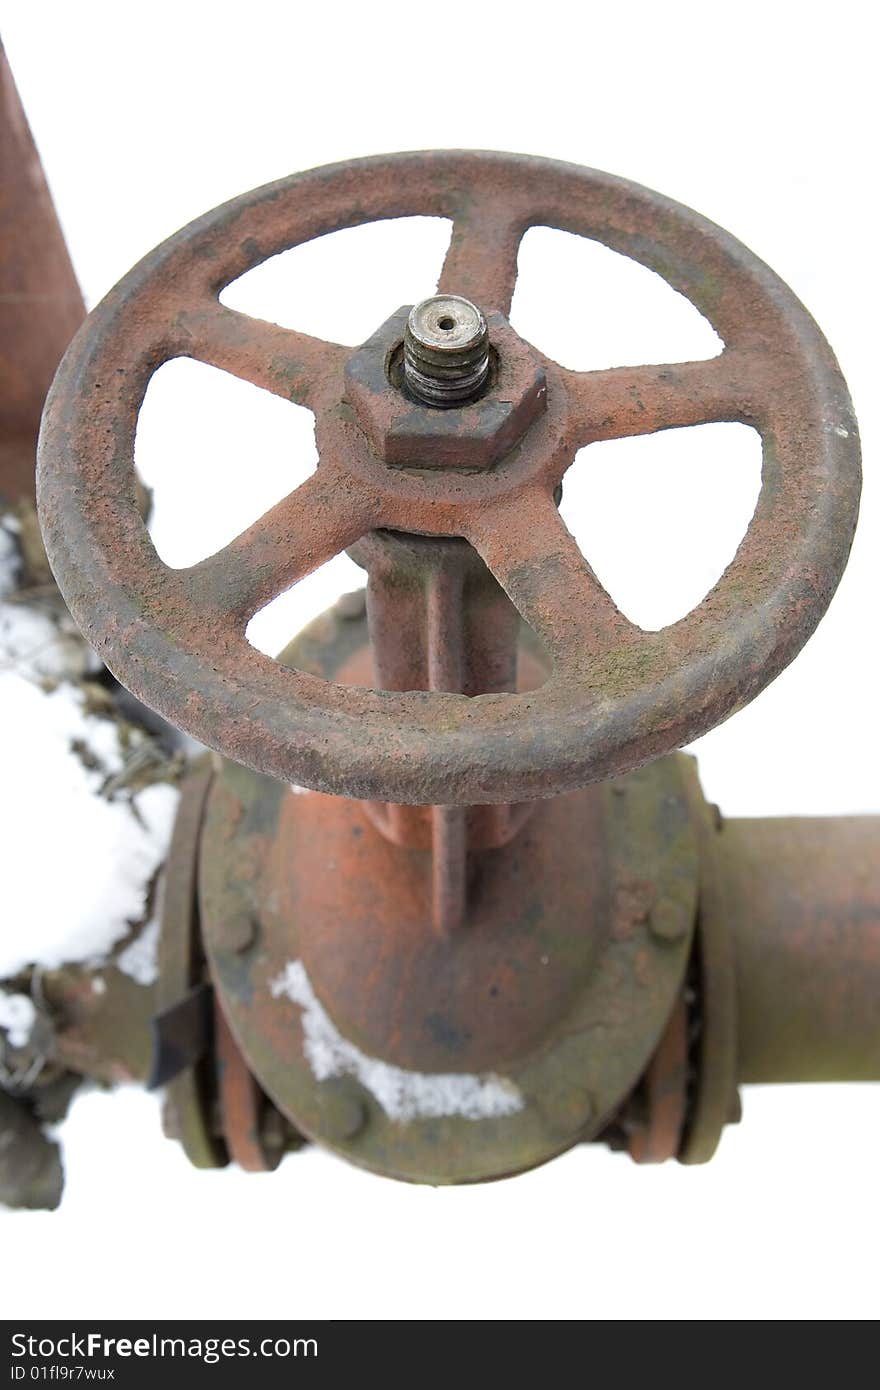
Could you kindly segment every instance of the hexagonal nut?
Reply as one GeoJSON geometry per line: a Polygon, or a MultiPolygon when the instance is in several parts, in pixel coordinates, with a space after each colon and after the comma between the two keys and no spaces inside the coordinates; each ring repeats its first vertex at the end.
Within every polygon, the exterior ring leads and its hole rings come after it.
{"type": "Polygon", "coordinates": [[[450,468],[486,471],[521,439],[525,432],[546,407],[546,381],[543,367],[535,351],[517,335],[501,313],[487,314],[491,356],[489,384],[482,398],[471,404],[443,409],[422,405],[404,393],[402,347],[405,325],[411,306],[403,306],[349,360],[346,367],[346,396],[375,453],[392,466],[419,469],[450,468]]]}

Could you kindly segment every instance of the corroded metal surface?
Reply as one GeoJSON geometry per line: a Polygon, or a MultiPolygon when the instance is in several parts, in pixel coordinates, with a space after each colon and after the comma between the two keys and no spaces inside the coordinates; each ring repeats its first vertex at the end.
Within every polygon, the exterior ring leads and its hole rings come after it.
{"type": "MultiPolygon", "coordinates": [[[[771,272],[725,232],[657,194],[596,172],[517,156],[445,153],[386,157],[318,170],[254,192],[200,219],[147,257],[101,304],[64,358],[47,409],[41,449],[40,500],[50,556],[71,608],[115,673],[152,706],[234,759],[212,785],[208,761],[191,778],[177,823],[163,927],[162,998],[176,999],[210,968],[218,999],[212,1056],[173,1083],[167,1115],[194,1162],[271,1169],[299,1129],[370,1169],[413,1180],[460,1183],[516,1172],[617,1127],[637,1161],[706,1161],[737,1108],[736,1081],[879,1075],[876,1001],[880,956],[876,827],[742,823],[725,838],[700,793],[690,759],[648,761],[703,732],[754,696],[800,649],[828,604],[847,557],[859,499],[858,440],[848,396],[830,349],[801,305],[771,272]],[[755,516],[731,566],[695,611],[659,634],[640,631],[618,612],[558,518],[558,486],[579,448],[593,441],[715,420],[744,421],[763,435],[763,485],[755,516]],[[414,399],[404,379],[404,309],[355,352],[226,310],[217,296],[234,278],[278,251],[346,225],[414,213],[451,216],[454,232],[439,288],[474,301],[492,340],[481,398],[441,410],[414,399]],[[137,415],[153,371],[175,355],[211,362],[316,412],[320,464],[314,476],[218,554],[182,572],[158,561],[138,510],[132,456],[137,415]],[[572,373],[521,340],[507,321],[522,233],[541,223],[595,238],[657,270],[710,318],[725,346],[710,362],[572,373]],[[276,664],[249,648],[243,630],[255,610],[344,548],[369,569],[368,597],[323,616],[276,664]]],[[[93,1009],[82,974],[82,1045],[94,1051],[93,1009]]]]}
{"type": "MultiPolygon", "coordinates": [[[[158,1009],[173,1006],[204,978],[204,961],[201,944],[197,894],[197,875],[199,846],[206,801],[214,775],[212,760],[208,754],[195,761],[181,785],[181,795],[167,864],[159,946],[159,978],[156,992],[158,1009]]],[[[166,1088],[163,1107],[163,1121],[167,1135],[179,1140],[190,1162],[198,1168],[222,1167],[229,1160],[218,1132],[214,1110],[216,1084],[211,1059],[204,1059],[177,1076],[166,1088]]]]}
{"type": "Polygon", "coordinates": [[[40,162],[3,49],[0,44],[0,492],[10,499],[33,498],[37,434],[45,397],[61,357],[85,315],[85,309],[40,162]]]}
{"type": "Polygon", "coordinates": [[[244,1059],[219,1005],[215,1005],[215,1042],[218,1083],[219,1117],[227,1150],[233,1162],[248,1172],[267,1172],[276,1169],[283,1154],[283,1132],[280,1127],[275,1130],[277,1141],[268,1145],[265,1125],[266,1099],[244,1059]]]}
{"type": "Polygon", "coordinates": [[[56,971],[40,972],[40,988],[56,1024],[54,1062],[102,1084],[146,1083],[150,1064],[150,1019],[155,1006],[155,989],[137,982],[111,963],[95,967],[68,965],[56,971]]]}
{"type": "MultiPolygon", "coordinates": [[[[359,686],[375,678],[384,689],[445,691],[474,697],[505,690],[525,692],[540,687],[547,678],[546,664],[541,665],[534,638],[519,660],[520,639],[530,637],[517,612],[474,550],[462,540],[374,532],[348,552],[368,570],[367,610],[372,668],[360,671],[359,686]]],[[[509,841],[521,827],[534,803],[513,805],[411,807],[373,804],[370,811],[374,823],[386,837],[401,845],[432,848],[433,927],[443,936],[460,929],[466,915],[470,849],[497,847],[509,841]]]]}
{"type": "MultiPolygon", "coordinates": [[[[598,1132],[629,1092],[656,1047],[683,980],[696,913],[697,859],[686,781],[693,774],[690,759],[667,759],[617,782],[540,805],[512,845],[473,854],[467,928],[452,938],[437,937],[430,922],[430,852],[389,842],[358,803],[293,789],[229,764],[211,792],[200,859],[202,919],[214,985],[240,1047],[261,1086],[298,1129],[366,1167],[403,1178],[440,1183],[480,1180],[527,1168],[598,1132]],[[404,1122],[363,1079],[377,1065],[384,1083],[418,1096],[445,1078],[489,1080],[512,1088],[522,1105],[504,1116],[411,1113],[404,1122]],[[331,1022],[343,1060],[325,1076],[308,1041],[319,1007],[331,1022]],[[314,1005],[302,1007],[284,991],[290,966],[314,994],[314,1005]],[[256,924],[246,944],[224,924],[244,919],[256,924]]],[[[326,613],[284,656],[349,683],[370,677],[365,619],[340,616],[326,613]]]]}
{"type": "Polygon", "coordinates": [[[409,393],[424,404],[442,407],[459,405],[477,398],[485,385],[490,367],[490,342],[488,326],[480,308],[457,295],[442,294],[433,296],[412,307],[405,326],[403,349],[404,380],[409,393]]]}
{"type": "Polygon", "coordinates": [[[539,355],[520,339],[501,313],[489,314],[493,348],[490,362],[491,388],[482,399],[451,409],[430,408],[414,400],[404,385],[401,338],[411,313],[406,305],[389,318],[365,344],[350,356],[345,368],[346,395],[375,454],[391,466],[413,469],[438,469],[487,470],[513,448],[546,407],[546,375],[539,355]]]}
{"type": "Polygon", "coordinates": [[[676,1157],[680,1148],[687,1115],[688,1029],[688,1013],[686,996],[683,990],[676,1002],[659,1044],[647,1067],[639,1088],[639,1112],[629,1135],[629,1154],[638,1163],[661,1163],[676,1157]]]}
{"type": "Polygon", "coordinates": [[[742,1083],[880,1081],[880,816],[831,818],[782,818],[767,820],[726,820],[718,841],[728,922],[734,952],[739,1039],[736,1062],[742,1083]]]}
{"type": "Polygon", "coordinates": [[[534,158],[476,153],[383,156],[299,175],[244,196],[201,218],[148,256],[98,307],[66,356],[51,393],[42,432],[40,475],[42,517],[53,566],[70,607],[112,670],[144,700],[201,739],[261,772],[324,790],[387,802],[459,804],[521,800],[569,790],[634,767],[697,736],[757,694],[801,648],[829,603],[848,554],[859,498],[858,440],[849,397],[830,349],[806,311],[771,271],[726,232],[666,198],[607,175],[534,158]],[[407,214],[448,215],[455,225],[439,288],[468,297],[488,315],[509,310],[519,242],[526,228],[540,223],[593,237],[657,270],[706,314],[726,343],[712,361],[575,373],[545,359],[546,409],[513,451],[484,472],[389,468],[372,450],[345,397],[346,349],[234,313],[217,302],[221,288],[277,251],[342,227],[407,214]],[[271,598],[375,527],[468,539],[543,642],[553,661],[553,675],[538,692],[481,696],[344,689],[274,663],[251,648],[243,635],[248,617],[271,598]],[[617,611],[560,521],[553,495],[578,448],[593,441],[720,419],[758,427],[764,442],[763,487],[748,533],[719,583],[690,615],[660,633],[642,633],[617,611]],[[151,375],[162,362],[181,354],[213,363],[316,411],[320,463],[314,476],[218,554],[183,572],[160,563],[134,504],[133,443],[138,410],[151,375]]]}
{"type": "Polygon", "coordinates": [[[689,1041],[690,1092],[686,1127],[679,1153],[682,1163],[697,1164],[711,1160],[726,1124],[740,1115],[737,1087],[737,1034],[736,967],[725,881],[721,868],[720,836],[723,822],[717,808],[708,804],[701,794],[694,763],[694,776],[689,783],[691,811],[699,845],[700,867],[699,906],[692,971],[692,984],[696,1000],[689,1041]]]}

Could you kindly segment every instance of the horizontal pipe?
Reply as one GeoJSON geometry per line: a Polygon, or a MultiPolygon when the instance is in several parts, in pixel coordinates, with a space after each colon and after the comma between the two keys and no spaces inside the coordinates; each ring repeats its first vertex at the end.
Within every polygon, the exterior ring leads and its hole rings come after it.
{"type": "Polygon", "coordinates": [[[864,817],[727,820],[718,839],[724,894],[734,945],[739,1022],[738,1071],[741,1083],[880,1081],[880,817],[864,817]]]}

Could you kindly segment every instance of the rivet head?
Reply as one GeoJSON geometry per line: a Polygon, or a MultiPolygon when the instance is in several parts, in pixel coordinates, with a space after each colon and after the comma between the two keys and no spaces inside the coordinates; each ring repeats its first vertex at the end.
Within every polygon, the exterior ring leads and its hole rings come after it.
{"type": "Polygon", "coordinates": [[[367,1109],[362,1098],[349,1088],[329,1082],[321,1087],[318,1098],[320,1132],[329,1140],[340,1142],[353,1139],[363,1130],[368,1118],[367,1109]]]}
{"type": "Polygon", "coordinates": [[[236,954],[242,954],[253,945],[257,934],[257,924],[254,916],[246,911],[226,917],[219,925],[217,934],[218,944],[222,950],[236,954]]]}
{"type": "Polygon", "coordinates": [[[538,1106],[549,1128],[561,1136],[574,1135],[585,1128],[593,1118],[595,1107],[591,1096],[585,1089],[573,1083],[569,1084],[562,1083],[538,1100],[538,1106]]]}
{"type": "Polygon", "coordinates": [[[653,937],[665,942],[674,942],[680,940],[688,931],[688,922],[686,913],[682,911],[681,906],[672,901],[662,900],[652,905],[648,917],[648,925],[653,937]]]}

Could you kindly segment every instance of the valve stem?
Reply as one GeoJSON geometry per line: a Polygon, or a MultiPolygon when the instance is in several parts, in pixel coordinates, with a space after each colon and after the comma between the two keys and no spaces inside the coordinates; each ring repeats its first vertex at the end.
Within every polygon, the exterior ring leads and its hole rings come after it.
{"type": "Polygon", "coordinates": [[[467,299],[453,295],[436,295],[414,306],[409,314],[404,337],[404,372],[406,384],[412,395],[425,404],[441,408],[456,406],[475,400],[481,393],[487,381],[489,366],[489,338],[487,324],[481,311],[467,299]]]}

